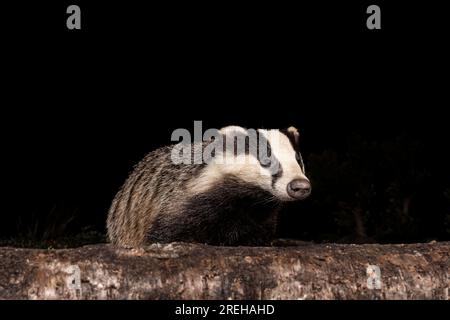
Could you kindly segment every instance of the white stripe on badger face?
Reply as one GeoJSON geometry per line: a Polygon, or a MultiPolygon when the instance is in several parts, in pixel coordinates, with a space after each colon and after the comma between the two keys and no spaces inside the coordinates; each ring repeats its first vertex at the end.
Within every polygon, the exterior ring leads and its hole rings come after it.
{"type": "Polygon", "coordinates": [[[281,176],[278,177],[274,185],[270,186],[272,190],[271,192],[283,201],[296,200],[290,196],[287,192],[287,187],[290,182],[295,179],[308,179],[305,175],[296,159],[296,153],[288,137],[278,130],[266,130],[260,129],[259,131],[268,141],[270,143],[272,154],[279,162],[282,170],[281,176]]]}
{"type": "Polygon", "coordinates": [[[239,126],[228,126],[220,129],[220,130],[218,131],[224,135],[235,133],[238,133],[247,134],[247,130],[239,126]]]}
{"type": "MultiPolygon", "coordinates": [[[[267,170],[261,174],[260,165],[256,155],[243,153],[234,154],[234,143],[233,143],[222,152],[216,152],[216,156],[209,162],[207,166],[202,172],[198,178],[190,182],[188,189],[192,194],[199,194],[207,191],[219,183],[226,175],[233,175],[246,182],[263,187],[270,185],[271,176],[267,170]]],[[[221,129],[219,132],[229,139],[239,134],[247,135],[248,131],[242,127],[236,126],[229,126],[221,129]]],[[[241,149],[245,151],[245,145],[241,149]]],[[[219,143],[219,148],[221,147],[221,143],[219,143]]]]}
{"type": "MultiPolygon", "coordinates": [[[[295,152],[288,137],[276,129],[270,130],[259,129],[258,132],[267,140],[270,145],[272,154],[279,162],[283,173],[277,177],[274,184],[272,174],[277,173],[272,171],[273,167],[271,166],[267,168],[262,167],[258,159],[255,154],[241,154],[234,156],[232,150],[225,150],[227,160],[223,162],[223,158],[215,158],[207,166],[197,179],[191,181],[188,190],[194,194],[199,194],[206,191],[218,183],[227,175],[233,175],[250,184],[255,185],[271,193],[281,201],[287,201],[296,200],[288,195],[287,190],[287,186],[293,179],[307,179],[296,159],[295,152]]],[[[226,135],[234,132],[247,133],[245,129],[235,126],[230,126],[220,130],[222,134],[226,135]]]]}

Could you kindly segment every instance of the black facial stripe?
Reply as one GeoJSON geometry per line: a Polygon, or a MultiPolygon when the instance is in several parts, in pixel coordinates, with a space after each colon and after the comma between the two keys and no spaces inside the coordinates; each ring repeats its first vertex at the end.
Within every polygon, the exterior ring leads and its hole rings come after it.
{"type": "Polygon", "coordinates": [[[271,161],[272,163],[272,151],[270,143],[259,131],[255,131],[257,132],[257,139],[256,152],[256,156],[259,162],[263,165],[261,161],[262,160],[260,157],[260,146],[265,146],[267,149],[265,153],[264,153],[271,161]]]}
{"type": "Polygon", "coordinates": [[[237,156],[243,153],[248,154],[253,154],[257,158],[259,162],[263,165],[261,161],[260,146],[267,148],[266,152],[262,154],[266,155],[272,162],[272,153],[271,146],[268,140],[256,130],[256,145],[250,145],[250,136],[245,133],[235,131],[223,136],[223,150],[227,150],[229,143],[231,148],[233,148],[233,155],[237,156]],[[244,150],[238,150],[238,141],[243,141],[241,140],[245,141],[245,146],[244,150]],[[226,140],[233,139],[232,143],[226,140]]]}
{"type": "Polygon", "coordinates": [[[302,156],[300,152],[296,152],[296,154],[298,158],[297,157],[297,162],[298,162],[303,172],[305,171],[304,168],[304,164],[302,156]]]}
{"type": "Polygon", "coordinates": [[[233,139],[233,143],[229,146],[232,147],[234,155],[236,156],[243,152],[246,154],[253,154],[257,158],[259,162],[262,167],[272,169],[275,165],[278,170],[274,173],[272,173],[272,188],[276,182],[282,175],[283,171],[281,165],[279,161],[272,152],[271,146],[269,141],[258,131],[256,131],[256,145],[250,145],[250,135],[240,132],[234,132],[230,134],[223,136],[223,147],[225,151],[227,147],[227,139],[233,139]],[[238,142],[243,140],[245,138],[245,150],[238,150],[237,146],[238,142]],[[260,147],[266,148],[266,152],[261,152],[265,150],[260,150],[260,147]],[[263,154],[267,158],[260,159],[263,154]]]}
{"type": "Polygon", "coordinates": [[[259,149],[260,145],[268,147],[267,148],[267,158],[268,156],[270,160],[270,164],[269,167],[276,166],[278,170],[273,174],[272,175],[272,180],[271,185],[273,189],[275,185],[275,184],[279,178],[281,178],[283,171],[282,166],[278,159],[276,157],[272,152],[271,146],[269,141],[261,134],[257,130],[257,142],[258,140],[257,149],[257,157],[262,166],[259,149]]]}
{"type": "Polygon", "coordinates": [[[280,132],[287,136],[293,148],[296,152],[299,152],[299,146],[296,140],[294,132],[289,131],[286,129],[281,129],[280,132]]]}
{"type": "Polygon", "coordinates": [[[282,163],[278,163],[279,168],[278,169],[277,173],[273,175],[272,176],[272,188],[274,188],[275,184],[280,177],[281,179],[282,173],[283,175],[283,170],[281,164],[282,163]]]}
{"type": "Polygon", "coordinates": [[[299,165],[303,172],[305,172],[304,168],[304,164],[303,159],[301,155],[299,145],[297,139],[296,141],[295,133],[286,129],[284,129],[280,130],[280,132],[287,136],[293,148],[296,153],[297,163],[298,161],[299,165]]]}
{"type": "Polygon", "coordinates": [[[234,132],[228,136],[226,135],[223,136],[223,150],[227,150],[227,143],[231,143],[230,142],[226,140],[231,138],[233,139],[233,143],[231,145],[232,149],[233,147],[233,152],[234,156],[237,156],[243,153],[245,154],[249,154],[250,144],[249,146],[249,141],[250,139],[248,135],[240,132],[234,132]],[[245,145],[244,150],[238,150],[238,141],[242,141],[240,140],[244,139],[245,145]]]}

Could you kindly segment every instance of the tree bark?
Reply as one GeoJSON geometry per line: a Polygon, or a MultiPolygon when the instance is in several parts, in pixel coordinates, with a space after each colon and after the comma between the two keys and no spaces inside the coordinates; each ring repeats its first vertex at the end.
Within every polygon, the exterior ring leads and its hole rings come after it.
{"type": "Polygon", "coordinates": [[[0,248],[0,299],[449,299],[450,275],[450,241],[424,244],[390,245],[310,245],[290,247],[217,247],[204,245],[176,243],[164,245],[155,244],[139,250],[116,249],[110,245],[100,244],[73,249],[51,250],[8,248],[0,248]]]}

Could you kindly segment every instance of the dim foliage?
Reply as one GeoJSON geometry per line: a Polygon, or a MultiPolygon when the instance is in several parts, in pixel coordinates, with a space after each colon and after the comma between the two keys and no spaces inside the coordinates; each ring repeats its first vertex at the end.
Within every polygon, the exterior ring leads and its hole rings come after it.
{"type": "MultiPolygon", "coordinates": [[[[421,140],[404,135],[383,140],[365,138],[353,134],[342,146],[325,149],[319,152],[306,154],[306,173],[312,182],[313,190],[311,197],[305,201],[288,204],[281,217],[280,226],[280,237],[320,242],[377,242],[381,243],[394,242],[421,242],[433,240],[450,240],[450,198],[449,159],[436,160],[435,150],[421,140]]],[[[65,203],[58,203],[52,207],[42,209],[35,213],[18,213],[15,223],[4,226],[0,245],[46,248],[57,248],[74,247],[92,243],[105,242],[105,226],[107,207],[102,210],[93,209],[88,206],[79,209],[65,203]]],[[[107,205],[111,199],[102,199],[107,205]]]]}
{"type": "Polygon", "coordinates": [[[383,141],[369,140],[354,135],[347,141],[345,151],[330,149],[308,156],[308,173],[313,183],[313,194],[302,216],[313,215],[305,227],[313,231],[304,230],[303,237],[318,241],[367,242],[411,242],[450,239],[450,188],[444,172],[434,166],[423,143],[405,136],[383,141]]]}
{"type": "Polygon", "coordinates": [[[16,220],[15,229],[13,233],[14,236],[0,238],[0,246],[7,246],[51,249],[52,248],[67,248],[80,246],[94,243],[105,242],[105,237],[103,233],[97,230],[92,226],[83,225],[79,220],[79,213],[77,209],[72,208],[60,203],[51,206],[53,207],[46,212],[37,214],[33,213],[29,215],[19,215],[16,220]]]}

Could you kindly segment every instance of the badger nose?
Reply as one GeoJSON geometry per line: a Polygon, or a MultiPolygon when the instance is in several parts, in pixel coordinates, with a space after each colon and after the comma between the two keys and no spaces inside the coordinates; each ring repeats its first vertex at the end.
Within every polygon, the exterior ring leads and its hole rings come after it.
{"type": "Polygon", "coordinates": [[[307,197],[311,192],[311,186],[310,182],[306,179],[295,179],[290,182],[287,186],[287,191],[288,195],[296,199],[303,199],[307,197]]]}

